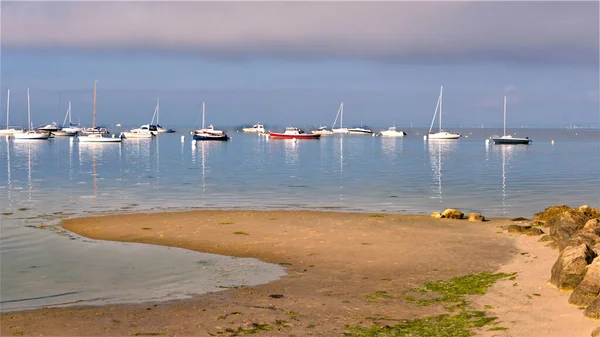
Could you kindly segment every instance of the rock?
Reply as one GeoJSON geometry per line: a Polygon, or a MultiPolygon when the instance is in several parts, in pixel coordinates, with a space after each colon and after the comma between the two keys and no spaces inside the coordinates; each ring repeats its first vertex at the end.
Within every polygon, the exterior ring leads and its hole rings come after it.
{"type": "Polygon", "coordinates": [[[594,329],[591,334],[591,337],[600,337],[600,327],[599,327],[595,329],[594,329]]]}
{"type": "Polygon", "coordinates": [[[545,236],[541,237],[539,241],[542,242],[552,242],[556,240],[551,236],[549,235],[543,235],[545,236]]]}
{"type": "Polygon", "coordinates": [[[560,253],[558,258],[552,268],[551,275],[551,283],[564,290],[572,290],[581,282],[587,270],[587,266],[596,256],[596,254],[586,243],[578,246],[571,246],[567,247],[560,253]]]}
{"type": "Polygon", "coordinates": [[[462,219],[464,216],[464,214],[458,210],[456,209],[446,209],[442,214],[442,215],[444,218],[457,219],[462,219]]]}
{"type": "Polygon", "coordinates": [[[527,226],[513,225],[509,225],[507,229],[509,233],[522,233],[532,228],[532,226],[527,226]]]}
{"type": "Polygon", "coordinates": [[[529,221],[529,219],[522,217],[519,217],[511,219],[511,221],[529,221]]]}
{"type": "Polygon", "coordinates": [[[596,229],[594,230],[581,230],[576,232],[567,239],[558,240],[557,242],[559,250],[563,250],[565,248],[569,246],[578,246],[582,244],[586,244],[591,247],[593,247],[600,242],[600,229],[596,229]]]}
{"type": "Polygon", "coordinates": [[[592,219],[591,219],[586,222],[583,228],[585,230],[590,230],[597,229],[599,226],[600,228],[600,219],[596,218],[592,219]]]}
{"type": "Polygon", "coordinates": [[[433,212],[432,214],[431,212],[431,217],[436,218],[443,218],[443,215],[439,212],[433,212]]]}
{"type": "Polygon", "coordinates": [[[485,221],[485,217],[478,213],[471,212],[468,217],[468,221],[479,222],[485,221]]]}
{"type": "Polygon", "coordinates": [[[536,227],[532,227],[524,231],[523,233],[529,236],[533,236],[542,235],[546,233],[541,229],[536,227]]]}
{"type": "Polygon", "coordinates": [[[600,256],[600,244],[595,244],[592,248],[597,255],[598,256],[600,256]]]}
{"type": "Polygon", "coordinates": [[[590,318],[596,319],[600,319],[600,296],[597,296],[593,302],[585,309],[584,314],[586,316],[590,318]]]}
{"type": "Polygon", "coordinates": [[[600,293],[600,257],[596,257],[591,264],[587,266],[587,271],[583,279],[575,289],[569,298],[569,303],[575,305],[587,307],[591,304],[600,293]]]}

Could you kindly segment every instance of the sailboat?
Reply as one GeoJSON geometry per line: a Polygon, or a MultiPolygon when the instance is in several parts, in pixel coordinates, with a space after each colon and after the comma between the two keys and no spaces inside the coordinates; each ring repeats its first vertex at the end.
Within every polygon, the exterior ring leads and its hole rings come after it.
{"type": "MultiPolygon", "coordinates": [[[[175,130],[168,128],[162,127],[159,123],[159,100],[157,97],[157,104],[155,110],[156,120],[156,124],[157,132],[160,133],[175,133],[175,130]]],[[[154,120],[152,120],[151,125],[153,121],[154,120]]]]}
{"type": "Polygon", "coordinates": [[[31,121],[30,100],[30,89],[28,86],[27,91],[27,95],[28,117],[28,131],[16,132],[13,135],[15,139],[32,140],[46,140],[50,138],[50,133],[46,132],[39,132],[33,129],[31,121]]]}
{"type": "Polygon", "coordinates": [[[68,106],[67,112],[61,128],[60,129],[56,131],[52,131],[52,135],[57,136],[74,136],[78,134],[78,132],[82,130],[82,128],[72,124],[71,121],[71,101],[69,101],[68,106]],[[69,120],[69,126],[65,128],[65,125],[68,118],[69,120]]]}
{"type": "Polygon", "coordinates": [[[88,135],[84,136],[79,136],[78,138],[79,142],[88,143],[94,142],[95,143],[121,143],[121,137],[116,137],[113,133],[112,138],[102,136],[107,133],[106,129],[100,128],[95,126],[96,112],[96,88],[97,80],[94,83],[94,94],[93,103],[94,103],[93,110],[93,120],[91,129],[86,129],[82,132],[88,135]]]}
{"type": "Polygon", "coordinates": [[[443,86],[441,86],[437,104],[435,110],[431,125],[429,130],[428,139],[458,139],[462,136],[458,133],[454,133],[442,131],[442,104],[443,90],[443,86]],[[439,107],[439,131],[435,133],[432,133],[433,126],[438,110],[439,107]]]}
{"type": "Polygon", "coordinates": [[[332,132],[335,133],[340,133],[344,134],[348,133],[348,129],[347,128],[343,128],[343,102],[342,102],[339,107],[338,112],[334,121],[332,125],[332,132]],[[338,128],[334,128],[335,124],[337,121],[338,117],[340,117],[340,127],[338,128]]]}
{"type": "Polygon", "coordinates": [[[202,128],[195,130],[191,132],[194,140],[211,140],[226,141],[231,138],[225,134],[222,130],[215,130],[213,125],[209,125],[208,127],[205,127],[205,103],[203,100],[202,107],[202,128]]]}
{"type": "Polygon", "coordinates": [[[10,128],[9,125],[10,105],[10,89],[7,89],[7,96],[6,119],[6,129],[1,129],[0,132],[0,136],[10,136],[17,132],[21,132],[24,130],[20,129],[10,128]]]}
{"type": "Polygon", "coordinates": [[[511,135],[507,135],[506,130],[506,96],[504,96],[504,134],[502,137],[496,136],[492,137],[492,139],[496,145],[511,145],[516,144],[527,145],[529,144],[533,141],[527,137],[523,138],[513,137],[511,135]]]}

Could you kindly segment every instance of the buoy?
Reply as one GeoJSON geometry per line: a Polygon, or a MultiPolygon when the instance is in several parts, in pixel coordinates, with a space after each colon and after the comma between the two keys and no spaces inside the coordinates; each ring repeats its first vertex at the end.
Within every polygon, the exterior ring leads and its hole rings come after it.
{"type": "Polygon", "coordinates": [[[182,144],[185,140],[185,136],[182,135],[181,138],[181,139],[182,144]]]}
{"type": "Polygon", "coordinates": [[[112,134],[112,138],[115,138],[115,134],[112,134]]]}
{"type": "Polygon", "coordinates": [[[486,139],[485,142],[486,145],[489,145],[490,140],[488,139],[486,139]]]}
{"type": "Polygon", "coordinates": [[[194,148],[197,144],[197,140],[193,139],[192,141],[192,145],[194,148]]]}
{"type": "Polygon", "coordinates": [[[425,134],[423,137],[423,140],[427,140],[427,136],[425,134]]]}
{"type": "Polygon", "coordinates": [[[552,139],[551,144],[554,145],[555,141],[553,140],[552,139]]]}

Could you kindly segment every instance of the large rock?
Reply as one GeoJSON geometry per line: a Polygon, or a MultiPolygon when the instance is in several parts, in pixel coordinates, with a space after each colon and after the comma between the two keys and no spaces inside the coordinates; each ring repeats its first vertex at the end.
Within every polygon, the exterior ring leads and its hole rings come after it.
{"type": "Polygon", "coordinates": [[[566,247],[560,254],[551,271],[551,283],[564,290],[573,290],[582,280],[587,270],[587,265],[592,262],[596,255],[596,253],[586,244],[581,244],[583,245],[566,247]]]}
{"type": "Polygon", "coordinates": [[[464,215],[463,213],[456,209],[446,209],[442,214],[442,215],[444,218],[457,219],[463,219],[464,215]]]}
{"type": "Polygon", "coordinates": [[[443,217],[441,213],[439,212],[433,212],[432,214],[431,212],[431,217],[436,218],[441,218],[443,217]]]}
{"type": "Polygon", "coordinates": [[[468,221],[477,222],[485,221],[485,217],[478,213],[471,212],[468,217],[468,221]]]}
{"type": "Polygon", "coordinates": [[[591,334],[591,337],[600,337],[600,327],[599,327],[595,329],[594,329],[591,334]]]}
{"type": "Polygon", "coordinates": [[[592,230],[596,229],[600,227],[600,219],[596,218],[592,219],[591,219],[586,222],[583,228],[585,230],[592,230]]]}
{"type": "Polygon", "coordinates": [[[600,319],[600,296],[597,296],[595,300],[585,309],[584,314],[585,316],[596,319],[600,319]]]}
{"type": "Polygon", "coordinates": [[[513,233],[523,233],[532,228],[532,226],[527,226],[513,225],[509,225],[507,229],[508,232],[513,233]]]}
{"type": "Polygon", "coordinates": [[[568,238],[566,239],[557,240],[558,249],[561,251],[565,248],[569,246],[578,246],[582,244],[586,244],[591,247],[593,247],[600,242],[600,229],[583,229],[576,232],[568,238]]]}
{"type": "Polygon", "coordinates": [[[575,305],[582,306],[586,307],[590,305],[600,293],[600,257],[596,257],[591,264],[587,266],[587,271],[583,279],[575,289],[569,298],[569,303],[575,305]]]}

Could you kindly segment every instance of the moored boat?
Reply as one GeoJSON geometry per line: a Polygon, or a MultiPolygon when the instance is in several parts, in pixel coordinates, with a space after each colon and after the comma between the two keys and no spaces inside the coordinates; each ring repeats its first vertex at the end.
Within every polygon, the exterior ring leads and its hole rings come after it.
{"type": "Polygon", "coordinates": [[[533,141],[527,137],[523,138],[517,137],[512,137],[511,135],[507,135],[506,130],[506,96],[504,96],[504,135],[500,137],[501,136],[493,136],[492,139],[495,145],[528,145],[533,141]]]}
{"type": "Polygon", "coordinates": [[[21,132],[16,132],[12,134],[15,139],[26,140],[46,140],[50,138],[50,132],[38,132],[32,128],[31,118],[30,99],[30,90],[28,86],[27,91],[27,98],[28,120],[28,125],[29,129],[21,132]]]}
{"type": "Polygon", "coordinates": [[[429,131],[428,138],[434,140],[453,140],[458,139],[462,136],[458,133],[448,132],[442,130],[442,110],[443,86],[441,86],[439,95],[436,107],[432,121],[429,131]],[[439,107],[439,131],[435,133],[432,130],[433,126],[438,110],[439,107]]]}
{"type": "Polygon", "coordinates": [[[123,140],[122,139],[121,137],[116,137],[113,133],[112,137],[105,137],[101,134],[89,134],[91,135],[79,136],[78,138],[79,142],[86,143],[119,143],[123,140]]]}
{"type": "Polygon", "coordinates": [[[264,125],[260,124],[260,122],[256,124],[255,123],[252,127],[248,127],[242,128],[243,133],[244,132],[251,133],[265,133],[265,130],[264,125]]]}
{"type": "Polygon", "coordinates": [[[305,133],[302,129],[294,127],[287,127],[284,133],[269,132],[269,138],[276,139],[319,139],[321,135],[319,134],[309,134],[305,133]]]}
{"type": "Polygon", "coordinates": [[[362,127],[348,128],[347,131],[350,134],[372,134],[373,132],[369,128],[365,126],[360,126],[362,127]]]}
{"type": "Polygon", "coordinates": [[[397,131],[397,129],[395,126],[391,126],[393,127],[390,127],[386,130],[381,131],[380,134],[383,137],[403,137],[407,134],[405,132],[401,131],[397,131]]]}
{"type": "Polygon", "coordinates": [[[230,139],[230,138],[224,131],[220,130],[216,130],[212,124],[205,128],[205,103],[203,100],[202,109],[202,128],[198,129],[191,132],[194,140],[199,141],[215,140],[218,141],[226,141],[230,139]]]}
{"type": "Polygon", "coordinates": [[[325,126],[321,126],[315,130],[312,130],[311,133],[321,135],[330,135],[334,134],[333,130],[332,130],[325,126]]]}

